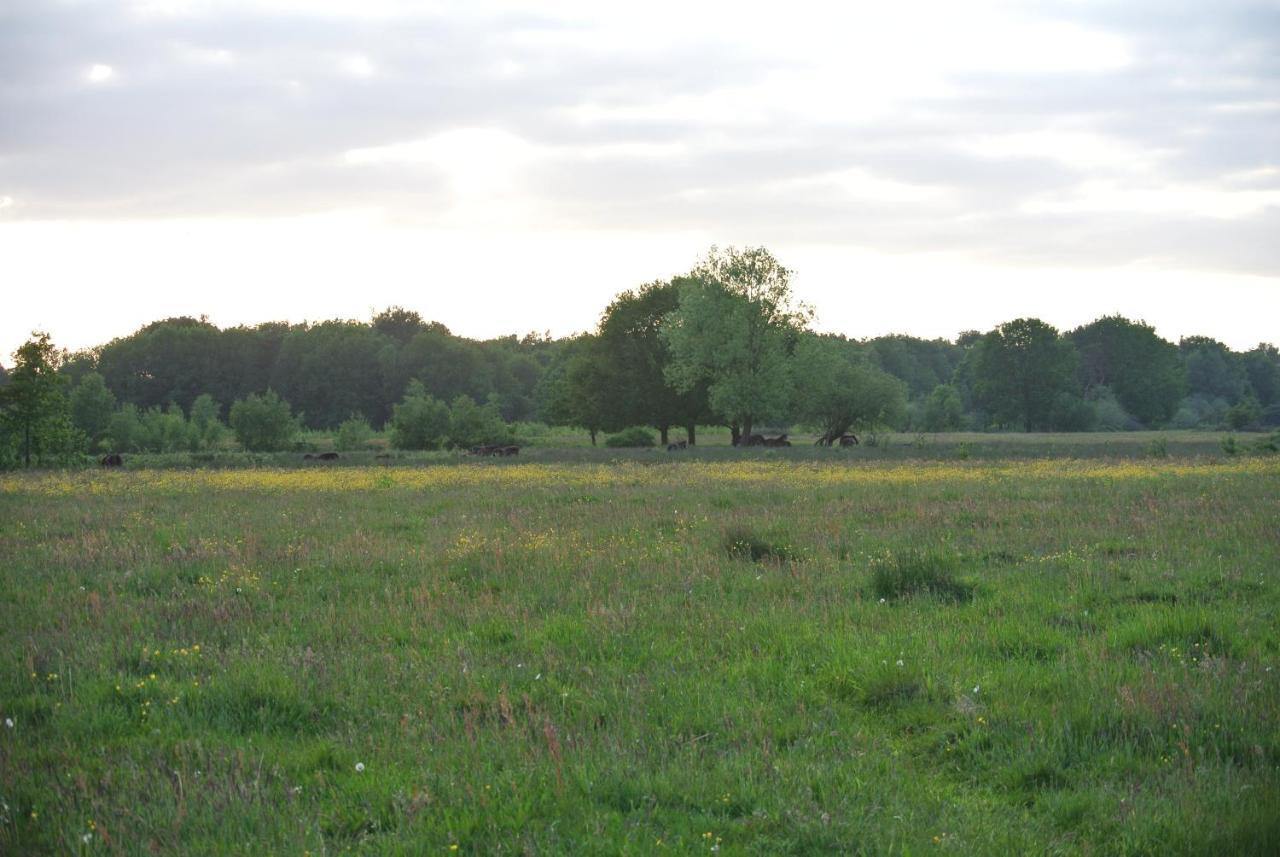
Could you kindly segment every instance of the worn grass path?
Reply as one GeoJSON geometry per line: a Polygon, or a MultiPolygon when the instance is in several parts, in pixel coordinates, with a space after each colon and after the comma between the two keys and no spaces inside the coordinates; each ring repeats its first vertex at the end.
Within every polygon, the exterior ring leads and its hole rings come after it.
{"type": "Polygon", "coordinates": [[[1270,854],[1280,843],[1280,464],[1276,459],[1131,461],[794,462],[775,460],[641,464],[440,464],[432,467],[56,473],[0,477],[0,853],[473,853],[1270,854]]]}

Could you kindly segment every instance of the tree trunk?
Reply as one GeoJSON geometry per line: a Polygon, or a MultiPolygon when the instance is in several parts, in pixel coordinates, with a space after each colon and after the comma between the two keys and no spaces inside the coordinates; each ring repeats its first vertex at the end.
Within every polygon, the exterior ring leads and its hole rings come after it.
{"type": "Polygon", "coordinates": [[[660,436],[660,442],[663,447],[667,446],[669,442],[668,438],[669,426],[667,425],[659,426],[660,436]]]}
{"type": "Polygon", "coordinates": [[[743,420],[742,433],[742,438],[748,438],[751,436],[753,427],[753,421],[751,417],[748,417],[743,420]]]}
{"type": "Polygon", "coordinates": [[[590,436],[592,447],[596,446],[597,430],[593,428],[588,430],[590,436]]]}
{"type": "Polygon", "coordinates": [[[739,445],[742,436],[739,427],[736,423],[731,423],[729,426],[731,433],[731,441],[733,446],[739,445]]]}
{"type": "Polygon", "coordinates": [[[696,445],[696,434],[695,430],[696,424],[692,422],[686,426],[687,438],[689,446],[692,446],[696,445]]]}
{"type": "Polygon", "coordinates": [[[23,443],[24,457],[24,468],[29,469],[31,465],[31,431],[30,420],[24,422],[24,439],[23,443]]]}

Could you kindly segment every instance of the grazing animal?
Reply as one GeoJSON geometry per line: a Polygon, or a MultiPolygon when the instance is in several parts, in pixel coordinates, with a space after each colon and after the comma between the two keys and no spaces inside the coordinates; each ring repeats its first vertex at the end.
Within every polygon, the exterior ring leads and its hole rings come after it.
{"type": "Polygon", "coordinates": [[[749,434],[740,437],[736,445],[745,447],[762,446],[766,443],[763,435],[759,434],[749,434]]]}
{"type": "Polygon", "coordinates": [[[317,457],[311,453],[307,453],[303,455],[303,460],[312,460],[317,457]]]}
{"type": "Polygon", "coordinates": [[[859,440],[855,434],[848,433],[841,436],[838,442],[841,447],[846,447],[859,445],[859,440]]]}
{"type": "Polygon", "coordinates": [[[375,455],[375,459],[382,460],[387,459],[391,459],[392,455],[388,453],[379,453],[375,455]]]}
{"type": "Polygon", "coordinates": [[[316,456],[316,459],[326,461],[338,460],[340,456],[339,452],[329,451],[320,454],[316,456]]]}
{"type": "Polygon", "coordinates": [[[676,442],[667,444],[667,451],[670,452],[686,449],[688,446],[688,440],[676,442]]]}
{"type": "Polygon", "coordinates": [[[520,447],[516,446],[505,446],[499,450],[498,454],[504,456],[513,456],[518,455],[520,447]]]}
{"type": "Polygon", "coordinates": [[[111,453],[104,456],[100,459],[100,465],[103,467],[119,467],[123,466],[123,459],[121,455],[117,453],[111,453]]]}
{"type": "Polygon", "coordinates": [[[787,438],[787,434],[783,434],[774,438],[762,438],[763,445],[769,447],[790,447],[791,444],[787,438]]]}

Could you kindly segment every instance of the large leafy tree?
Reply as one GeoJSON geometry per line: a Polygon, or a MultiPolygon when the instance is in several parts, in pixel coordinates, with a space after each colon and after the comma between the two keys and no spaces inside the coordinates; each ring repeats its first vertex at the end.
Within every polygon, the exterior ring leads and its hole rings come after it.
{"type": "Polygon", "coordinates": [[[1086,391],[1107,386],[1127,412],[1148,426],[1162,425],[1173,416],[1186,390],[1185,373],[1175,345],[1160,338],[1151,326],[1118,316],[1108,316],[1072,331],[1069,335],[1079,355],[1078,373],[1086,391]]]}
{"type": "Polygon", "coordinates": [[[867,429],[890,425],[899,421],[905,412],[906,384],[868,362],[847,343],[839,339],[808,334],[800,339],[795,352],[793,386],[796,415],[820,429],[819,445],[830,445],[851,429],[867,429]]]}
{"type": "Polygon", "coordinates": [[[665,317],[659,335],[671,354],[664,375],[677,391],[688,392],[706,382],[710,409],[728,423],[735,434],[750,434],[756,423],[783,415],[789,403],[790,359],[800,333],[806,329],[813,313],[793,298],[789,271],[764,247],[719,250],[715,247],[681,284],[678,308],[665,317]]]}
{"type": "Polygon", "coordinates": [[[624,409],[621,400],[624,395],[609,367],[597,336],[585,334],[568,341],[539,383],[536,393],[539,417],[549,424],[578,427],[587,431],[594,446],[601,431],[614,431],[626,426],[620,415],[624,409]]]}
{"type": "Polygon", "coordinates": [[[13,354],[14,364],[7,384],[0,388],[0,426],[24,466],[70,455],[76,452],[78,436],[72,425],[68,398],[64,389],[67,381],[58,372],[62,356],[53,344],[48,333],[35,332],[30,339],[13,354]]]}
{"type": "Polygon", "coordinates": [[[290,331],[282,343],[273,372],[272,388],[301,412],[307,425],[314,428],[334,428],[353,413],[361,413],[380,425],[390,414],[383,392],[380,353],[389,342],[389,338],[366,325],[354,322],[330,321],[290,331]]]}
{"type": "Polygon", "coordinates": [[[627,393],[614,401],[620,410],[611,422],[629,425],[650,425],[658,429],[664,446],[668,441],[668,431],[673,426],[684,426],[691,443],[696,442],[696,424],[710,418],[706,384],[701,382],[682,392],[667,383],[666,371],[671,361],[670,349],[659,333],[663,320],[679,308],[681,279],[668,282],[655,282],[617,296],[603,314],[599,328],[598,350],[612,377],[610,383],[627,393]]]}
{"type": "Polygon", "coordinates": [[[1026,318],[1008,322],[985,334],[973,353],[974,363],[972,368],[975,399],[1001,425],[1020,425],[1030,432],[1054,429],[1056,413],[1073,404],[1078,397],[1075,351],[1070,341],[1062,338],[1054,327],[1038,319],[1026,318]]]}

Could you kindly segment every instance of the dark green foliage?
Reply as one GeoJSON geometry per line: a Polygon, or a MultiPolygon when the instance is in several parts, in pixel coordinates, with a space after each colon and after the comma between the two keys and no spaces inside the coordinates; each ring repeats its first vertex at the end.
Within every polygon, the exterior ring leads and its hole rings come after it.
{"type": "Polygon", "coordinates": [[[1020,319],[1004,324],[985,335],[976,347],[973,369],[974,391],[977,402],[1001,425],[1023,427],[1030,432],[1054,429],[1054,418],[1063,416],[1064,396],[1078,395],[1078,384],[1075,378],[1076,357],[1070,341],[1061,338],[1055,328],[1037,319],[1020,319]]]}
{"type": "Polygon", "coordinates": [[[599,324],[597,358],[605,365],[609,386],[625,395],[607,397],[606,402],[611,411],[606,422],[613,425],[649,425],[659,430],[665,443],[668,429],[673,426],[685,427],[711,421],[706,383],[696,384],[684,392],[678,392],[667,383],[665,374],[671,359],[669,348],[659,335],[664,319],[679,308],[681,279],[657,282],[618,295],[605,311],[599,324]]]}
{"type": "Polygon", "coordinates": [[[928,397],[924,411],[923,426],[926,431],[934,432],[953,431],[962,427],[964,419],[963,402],[956,387],[948,384],[942,384],[935,387],[928,397]]]}
{"type": "Polygon", "coordinates": [[[1185,365],[1189,392],[1193,395],[1199,394],[1211,399],[1221,399],[1229,405],[1236,404],[1246,392],[1246,375],[1244,366],[1240,358],[1222,343],[1207,337],[1196,336],[1182,339],[1178,345],[1185,365]]]}
{"type": "Polygon", "coordinates": [[[299,429],[298,422],[292,414],[288,402],[284,401],[272,389],[261,395],[251,395],[246,399],[233,403],[230,414],[230,424],[237,440],[243,448],[249,451],[268,451],[284,449],[290,446],[299,429]]]}
{"type": "Polygon", "coordinates": [[[644,448],[656,446],[656,438],[653,432],[643,426],[634,426],[605,438],[604,445],[610,448],[644,448]]]}
{"type": "Polygon", "coordinates": [[[945,601],[967,601],[973,596],[973,586],[955,578],[956,561],[952,557],[935,552],[921,551],[904,551],[877,560],[873,563],[871,585],[875,596],[889,601],[920,595],[930,596],[945,601]]]}
{"type": "Polygon", "coordinates": [[[1172,418],[1186,390],[1186,373],[1181,363],[1177,346],[1158,337],[1153,328],[1142,322],[1134,322],[1120,316],[1108,316],[1073,331],[1069,334],[1079,355],[1079,378],[1087,391],[1099,386],[1109,388],[1125,411],[1147,426],[1160,426],[1172,418]]]}
{"type": "Polygon", "coordinates": [[[389,424],[391,445],[397,449],[416,450],[435,449],[441,447],[449,433],[450,415],[448,406],[428,394],[420,381],[411,382],[402,402],[395,406],[389,424]]]}
{"type": "Polygon", "coordinates": [[[1248,429],[1255,426],[1260,420],[1262,415],[1262,410],[1257,401],[1251,397],[1247,397],[1229,409],[1226,414],[1226,422],[1229,427],[1237,431],[1248,429]]]}

